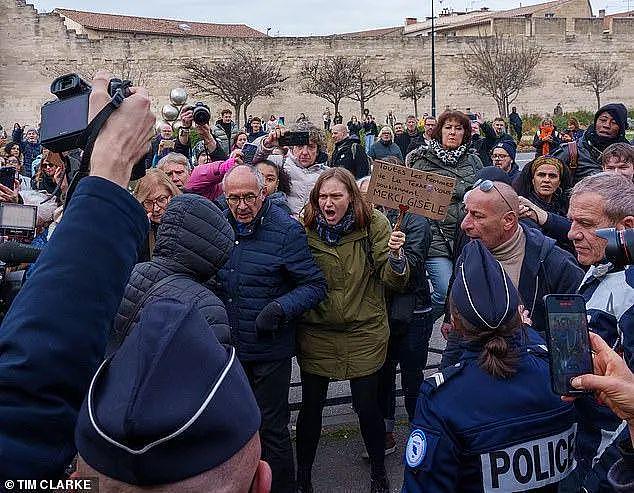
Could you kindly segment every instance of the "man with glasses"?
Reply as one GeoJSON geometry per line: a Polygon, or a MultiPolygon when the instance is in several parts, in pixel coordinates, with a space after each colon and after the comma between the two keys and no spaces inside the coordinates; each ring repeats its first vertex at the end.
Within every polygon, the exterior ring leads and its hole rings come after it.
{"type": "Polygon", "coordinates": [[[510,141],[499,141],[494,147],[491,154],[491,158],[493,165],[503,170],[508,175],[511,182],[518,176],[520,172],[519,167],[515,161],[516,153],[516,146],[514,142],[510,141]]]}
{"type": "Polygon", "coordinates": [[[290,415],[288,401],[291,373],[291,359],[295,353],[295,320],[304,312],[316,306],[325,298],[327,285],[323,275],[312,257],[304,230],[300,223],[267,199],[263,176],[256,168],[240,165],[229,170],[223,179],[223,187],[228,206],[227,217],[235,233],[235,244],[228,261],[217,275],[218,293],[225,305],[231,328],[232,341],[236,348],[237,355],[245,370],[262,415],[261,433],[262,447],[262,458],[270,464],[273,475],[272,492],[295,492],[293,455],[288,426],[290,415]]]}
{"type": "MultiPolygon", "coordinates": [[[[583,277],[583,272],[571,254],[556,246],[555,240],[545,236],[538,230],[520,223],[519,218],[519,199],[512,187],[502,182],[487,180],[478,180],[464,198],[465,216],[460,227],[470,239],[479,239],[500,263],[518,290],[535,329],[543,333],[546,329],[546,316],[543,297],[550,293],[570,294],[575,293],[583,277]]],[[[461,353],[460,342],[456,335],[451,333],[451,328],[447,319],[442,332],[449,333],[447,347],[443,356],[442,366],[454,365],[461,353]]]]}

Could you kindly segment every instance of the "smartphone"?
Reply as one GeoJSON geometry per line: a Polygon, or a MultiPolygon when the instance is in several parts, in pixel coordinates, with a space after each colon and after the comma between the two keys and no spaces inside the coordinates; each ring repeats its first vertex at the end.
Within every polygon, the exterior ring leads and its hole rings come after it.
{"type": "Polygon", "coordinates": [[[251,165],[256,152],[258,147],[255,145],[251,143],[245,143],[242,148],[243,160],[244,164],[246,164],[251,165]]]}
{"type": "Polygon", "coordinates": [[[12,166],[0,167],[0,183],[13,191],[15,187],[16,172],[16,168],[12,166]]]}
{"type": "Polygon", "coordinates": [[[586,394],[591,392],[573,388],[570,382],[574,377],[584,374],[593,373],[592,357],[584,298],[580,295],[569,295],[551,294],[544,297],[544,302],[547,314],[550,365],[552,390],[559,395],[573,395],[586,394]]]}
{"type": "Polygon", "coordinates": [[[289,146],[287,147],[296,146],[303,146],[309,144],[309,132],[303,131],[298,132],[288,132],[282,136],[278,140],[280,146],[289,146]]]}
{"type": "Polygon", "coordinates": [[[161,142],[163,150],[168,149],[173,149],[175,145],[175,140],[171,139],[165,139],[161,141],[161,142]]]}

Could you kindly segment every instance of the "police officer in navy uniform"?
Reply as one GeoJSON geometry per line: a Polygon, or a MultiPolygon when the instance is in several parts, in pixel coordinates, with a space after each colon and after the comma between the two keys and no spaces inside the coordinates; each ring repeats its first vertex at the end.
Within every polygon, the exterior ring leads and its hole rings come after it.
{"type": "Polygon", "coordinates": [[[573,408],[552,392],[546,348],[543,341],[534,330],[523,325],[518,307],[520,302],[518,292],[500,264],[478,239],[466,245],[458,265],[456,279],[451,290],[450,303],[453,325],[461,334],[465,346],[461,361],[426,380],[421,387],[411,434],[406,444],[403,492],[447,493],[494,492],[505,493],[523,491],[556,492],[558,482],[567,476],[576,465],[573,452],[576,430],[573,408]]]}

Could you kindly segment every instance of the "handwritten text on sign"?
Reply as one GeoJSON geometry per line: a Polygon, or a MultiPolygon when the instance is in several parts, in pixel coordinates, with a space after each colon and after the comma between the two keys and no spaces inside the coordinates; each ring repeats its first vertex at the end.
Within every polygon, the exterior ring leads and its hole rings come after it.
{"type": "Polygon", "coordinates": [[[456,179],[433,173],[420,171],[402,166],[392,164],[379,160],[375,160],[367,194],[368,201],[374,204],[396,209],[401,205],[407,206],[410,212],[434,219],[441,220],[445,218],[451,199],[456,179]]]}

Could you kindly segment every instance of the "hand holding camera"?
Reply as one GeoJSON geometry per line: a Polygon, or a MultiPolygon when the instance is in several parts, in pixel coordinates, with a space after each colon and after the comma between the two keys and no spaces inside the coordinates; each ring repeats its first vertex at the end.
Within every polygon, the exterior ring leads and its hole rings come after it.
{"type": "MultiPolygon", "coordinates": [[[[114,182],[125,188],[129,181],[133,166],[144,157],[148,150],[149,143],[154,134],[155,117],[150,110],[150,100],[147,90],[143,88],[130,87],[131,95],[124,100],[119,108],[111,115],[102,128],[97,138],[93,149],[91,161],[91,176],[99,176],[114,182]]],[[[89,122],[110,101],[111,97],[107,90],[111,76],[108,72],[99,70],[92,81],[92,89],[89,102],[89,122]]]]}

